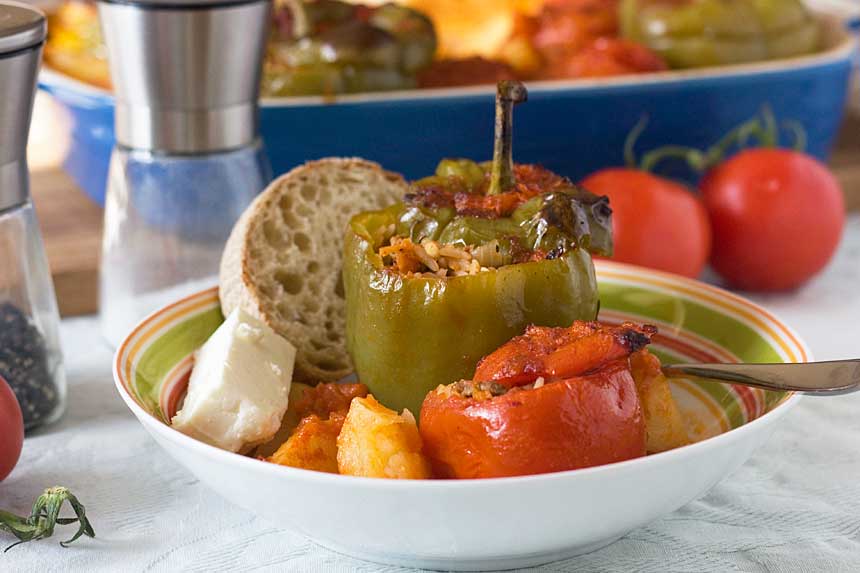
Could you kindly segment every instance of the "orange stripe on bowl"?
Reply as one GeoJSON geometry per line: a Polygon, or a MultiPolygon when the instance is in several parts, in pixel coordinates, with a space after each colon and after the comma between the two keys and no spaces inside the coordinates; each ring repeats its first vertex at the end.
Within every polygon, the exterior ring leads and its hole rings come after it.
{"type": "Polygon", "coordinates": [[[188,383],[193,366],[194,358],[193,354],[186,357],[176,364],[165,377],[160,390],[158,403],[167,424],[176,413],[178,403],[184,394],[188,383]]]}
{"type": "Polygon", "coordinates": [[[730,424],[725,411],[719,405],[715,404],[712,398],[700,388],[693,383],[683,379],[675,379],[673,383],[683,386],[686,391],[700,401],[714,418],[719,420],[720,428],[720,433],[724,433],[730,430],[730,424]]]}
{"type": "Polygon", "coordinates": [[[605,276],[622,280],[643,283],[678,291],[694,298],[699,298],[724,309],[734,311],[754,324],[768,334],[785,352],[792,362],[809,361],[804,346],[791,331],[766,310],[738,296],[716,287],[681,277],[649,269],[647,275],[634,273],[624,268],[626,265],[602,261],[599,264],[598,278],[605,276]],[[794,344],[794,349],[785,342],[786,337],[794,344]],[[695,289],[688,285],[695,283],[695,289]],[[777,333],[773,327],[782,332],[777,333]],[[761,319],[762,315],[768,322],[761,319]]]}
{"type": "MultiPolygon", "coordinates": [[[[659,333],[653,337],[654,343],[701,363],[738,362],[738,358],[718,345],[690,333],[682,331],[674,335],[665,335],[659,333]],[[694,344],[706,347],[707,351],[697,348],[694,344]]],[[[731,384],[731,388],[743,405],[748,421],[756,418],[761,415],[764,405],[764,398],[761,391],[755,391],[747,387],[731,384]]],[[[619,323],[630,319],[630,314],[610,312],[601,313],[601,320],[606,322],[619,323]]]]}
{"type": "Polygon", "coordinates": [[[755,419],[761,415],[764,404],[763,396],[761,395],[762,391],[755,391],[748,387],[734,384],[730,384],[733,391],[741,400],[747,413],[747,421],[755,419]]]}
{"type": "MultiPolygon", "coordinates": [[[[681,331],[670,335],[660,332],[654,337],[655,341],[664,346],[679,350],[683,348],[682,352],[701,362],[739,362],[738,358],[729,351],[713,342],[688,331],[681,331]]],[[[661,323],[650,318],[623,312],[601,311],[600,320],[616,324],[636,318],[636,322],[655,324],[659,329],[661,323]]]]}
{"type": "Polygon", "coordinates": [[[691,358],[692,360],[703,363],[714,362],[721,362],[720,357],[692,346],[679,339],[658,334],[653,337],[653,341],[659,345],[676,351],[691,358]]]}
{"type": "Polygon", "coordinates": [[[653,276],[630,275],[618,274],[628,280],[637,280],[665,288],[676,289],[693,297],[698,297],[723,308],[733,310],[748,319],[768,333],[783,349],[791,359],[797,361],[799,356],[785,343],[785,338],[790,340],[799,354],[802,361],[807,361],[808,357],[805,346],[783,323],[764,308],[728,291],[697,281],[658,271],[648,271],[653,276]],[[706,296],[702,296],[702,290],[723,299],[706,296]],[[742,313],[736,305],[743,307],[748,311],[742,313]],[[770,325],[762,320],[762,316],[768,320],[770,325]],[[771,325],[778,330],[780,334],[775,333],[771,325]],[[687,285],[695,285],[694,289],[687,285]],[[669,280],[657,280],[663,278],[669,280]]]}
{"type": "Polygon", "coordinates": [[[211,305],[212,301],[204,299],[176,310],[163,316],[160,320],[148,326],[147,331],[144,336],[141,336],[129,351],[128,357],[126,360],[126,375],[129,381],[131,380],[131,370],[137,356],[141,349],[149,339],[149,335],[153,334],[180,317],[191,313],[205,306],[211,305]]]}
{"type": "Polygon", "coordinates": [[[117,351],[114,366],[115,374],[130,397],[139,403],[136,394],[131,387],[131,370],[140,349],[147,340],[165,324],[213,302],[213,298],[217,300],[217,286],[209,289],[189,295],[154,312],[144,319],[131,331],[117,351]],[[196,303],[194,299],[200,299],[196,303]],[[121,365],[125,366],[124,370],[121,365]]]}

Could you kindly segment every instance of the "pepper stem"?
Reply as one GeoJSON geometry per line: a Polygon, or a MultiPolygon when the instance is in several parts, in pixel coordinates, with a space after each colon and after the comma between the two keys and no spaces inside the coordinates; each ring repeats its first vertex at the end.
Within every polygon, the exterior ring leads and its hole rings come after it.
{"type": "Polygon", "coordinates": [[[527,91],[523,83],[513,80],[498,81],[495,109],[495,129],[494,150],[490,185],[487,195],[496,195],[511,189],[516,183],[513,169],[512,142],[513,105],[527,101],[527,91]]]}

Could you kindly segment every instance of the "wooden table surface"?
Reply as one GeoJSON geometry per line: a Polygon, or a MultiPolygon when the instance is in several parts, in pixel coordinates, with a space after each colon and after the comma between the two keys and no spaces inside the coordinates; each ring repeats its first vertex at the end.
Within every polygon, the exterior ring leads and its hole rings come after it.
{"type": "MultiPolygon", "coordinates": [[[[61,315],[70,316],[95,313],[97,309],[98,268],[101,238],[102,210],[82,193],[67,174],[54,164],[48,162],[32,169],[31,188],[45,239],[46,248],[55,284],[61,315]]],[[[860,210],[860,117],[850,116],[843,127],[831,164],[845,191],[849,210],[860,210]]]]}

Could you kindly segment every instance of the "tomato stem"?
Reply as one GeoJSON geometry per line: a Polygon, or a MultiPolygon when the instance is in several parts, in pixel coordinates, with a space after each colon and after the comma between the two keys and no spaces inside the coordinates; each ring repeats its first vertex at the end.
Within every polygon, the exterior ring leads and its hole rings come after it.
{"type": "Polygon", "coordinates": [[[649,152],[644,155],[641,161],[640,169],[644,171],[653,172],[659,163],[669,159],[678,159],[684,161],[693,170],[699,172],[704,170],[707,160],[705,155],[697,149],[688,147],[671,145],[673,146],[665,146],[649,152]]]}
{"type": "Polygon", "coordinates": [[[60,545],[64,547],[73,542],[83,535],[90,537],[95,537],[95,533],[86,515],[85,508],[71,492],[62,487],[47,488],[44,493],[37,498],[28,517],[21,517],[5,511],[0,511],[0,531],[5,531],[17,537],[19,541],[7,547],[6,551],[19,544],[49,537],[53,534],[56,525],[66,525],[78,523],[78,529],[74,536],[60,545]],[[63,518],[59,517],[60,510],[66,501],[70,504],[75,514],[75,518],[63,518]]]}
{"type": "Polygon", "coordinates": [[[795,151],[802,152],[806,150],[808,142],[806,130],[805,130],[800,122],[795,120],[787,120],[782,123],[783,127],[794,136],[794,143],[792,147],[795,151]]]}
{"type": "MultiPolygon", "coordinates": [[[[690,147],[675,145],[664,146],[645,153],[638,162],[635,156],[634,147],[636,141],[644,130],[648,118],[644,118],[631,130],[624,147],[625,162],[628,166],[650,172],[654,171],[661,162],[671,159],[680,160],[696,173],[702,173],[722,162],[733,148],[747,149],[754,140],[757,147],[775,147],[779,145],[780,130],[770,106],[765,105],[759,115],[748,120],[730,131],[716,143],[704,151],[690,147]]],[[[794,137],[793,150],[804,151],[807,142],[806,133],[802,125],[796,121],[787,121],[782,123],[782,127],[790,131],[794,137]]]]}
{"type": "Polygon", "coordinates": [[[637,159],[635,153],[635,146],[640,136],[646,129],[650,119],[651,118],[647,115],[643,115],[627,136],[624,146],[624,158],[626,166],[630,168],[637,168],[637,159]]]}
{"type": "MultiPolygon", "coordinates": [[[[756,131],[755,123],[756,117],[746,123],[751,125],[749,129],[754,132],[759,136],[761,147],[777,147],[779,140],[779,131],[776,120],[770,105],[765,104],[762,109],[761,114],[761,123],[760,128],[756,131]]],[[[742,124],[738,130],[745,126],[742,124]]]]}

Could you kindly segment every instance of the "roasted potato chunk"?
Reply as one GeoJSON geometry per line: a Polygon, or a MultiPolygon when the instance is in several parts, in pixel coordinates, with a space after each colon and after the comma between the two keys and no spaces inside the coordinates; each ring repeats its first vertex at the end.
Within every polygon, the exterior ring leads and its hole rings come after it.
{"type": "Polygon", "coordinates": [[[378,403],[373,396],[353,399],[341,432],[337,440],[337,464],[340,474],[367,477],[402,479],[423,479],[431,477],[429,464],[422,452],[422,442],[414,416],[407,409],[400,415],[378,403]]]}
{"type": "Polygon", "coordinates": [[[295,406],[298,415],[302,418],[311,415],[316,415],[324,419],[335,413],[346,415],[354,397],[364,397],[368,395],[368,387],[361,383],[342,384],[338,383],[321,383],[313,387],[306,387],[295,406]]]}
{"type": "Polygon", "coordinates": [[[267,461],[286,466],[331,473],[338,473],[338,452],[337,441],[345,419],[343,415],[335,413],[331,415],[329,419],[323,420],[316,415],[311,415],[303,418],[291,436],[267,461]]]}
{"type": "Polygon", "coordinates": [[[673,449],[688,444],[689,440],[681,415],[672,396],[667,379],[662,372],[659,359],[646,350],[642,350],[631,355],[630,364],[646,423],[646,448],[648,455],[673,449]]]}
{"type": "Polygon", "coordinates": [[[282,420],[281,426],[275,436],[267,442],[259,446],[254,453],[255,457],[270,458],[287,441],[302,420],[311,415],[315,415],[322,420],[328,419],[332,413],[337,413],[345,416],[349,409],[351,400],[355,397],[364,397],[369,393],[365,384],[357,383],[350,384],[322,383],[312,387],[306,384],[293,382],[290,389],[288,408],[282,420]]]}

